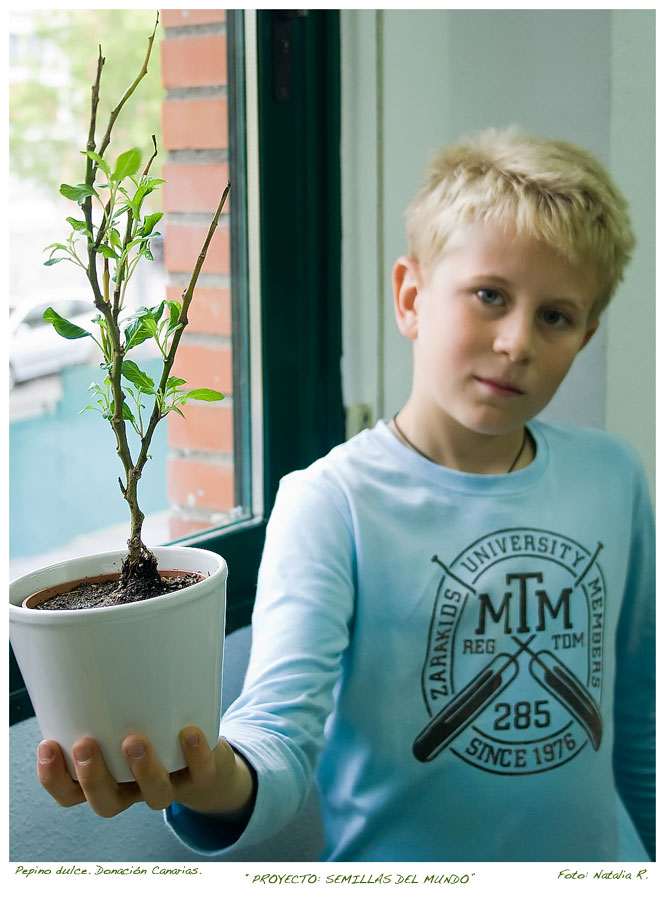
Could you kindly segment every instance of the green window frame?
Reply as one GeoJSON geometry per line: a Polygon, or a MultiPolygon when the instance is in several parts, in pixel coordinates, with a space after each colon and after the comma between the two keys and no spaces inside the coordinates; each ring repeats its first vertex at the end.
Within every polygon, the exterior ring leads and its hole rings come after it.
{"type": "MultiPolygon", "coordinates": [[[[263,424],[263,513],[248,521],[183,542],[217,551],[229,562],[227,634],[250,622],[267,520],[282,476],[315,460],[345,438],[341,380],[341,249],[340,144],[340,51],[338,10],[260,11],[256,13],[257,43],[258,122],[263,424]]],[[[250,472],[248,403],[237,403],[235,429],[240,436],[235,461],[246,477],[238,479],[241,492],[247,492],[250,472]]],[[[35,715],[14,658],[10,651],[10,724],[35,715]]],[[[242,231],[232,237],[232,267],[237,293],[242,297],[247,248],[242,231]]],[[[242,354],[248,352],[248,326],[246,306],[240,299],[233,310],[234,329],[240,329],[242,354]]],[[[231,180],[243,186],[245,148],[240,144],[231,149],[231,180]]],[[[228,11],[227,34],[240,33],[244,27],[242,11],[228,11]]],[[[243,359],[235,360],[234,393],[248,390],[242,379],[243,359]]],[[[229,106],[233,113],[244,102],[241,89],[229,85],[229,106]]],[[[229,72],[243,60],[230,59],[229,72]]]]}

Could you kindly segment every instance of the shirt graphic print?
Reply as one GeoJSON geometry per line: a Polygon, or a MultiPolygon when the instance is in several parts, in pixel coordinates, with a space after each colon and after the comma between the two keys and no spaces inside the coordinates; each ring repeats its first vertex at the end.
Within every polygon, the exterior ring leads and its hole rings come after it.
{"type": "Polygon", "coordinates": [[[434,554],[431,561],[441,569],[429,631],[427,653],[422,672],[422,691],[428,720],[413,742],[413,754],[420,762],[429,762],[445,751],[473,766],[499,775],[524,775],[540,773],[563,765],[582,752],[598,750],[602,739],[601,696],[605,581],[598,562],[603,546],[585,547],[569,537],[539,529],[524,527],[497,531],[479,538],[448,564],[434,554]]]}

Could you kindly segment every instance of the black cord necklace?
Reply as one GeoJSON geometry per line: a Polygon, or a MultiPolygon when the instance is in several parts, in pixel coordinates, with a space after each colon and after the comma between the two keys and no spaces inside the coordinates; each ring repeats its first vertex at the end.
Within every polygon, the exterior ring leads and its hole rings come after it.
{"type": "MultiPolygon", "coordinates": [[[[406,444],[419,455],[431,462],[438,464],[435,460],[428,456],[412,443],[399,426],[397,422],[397,413],[392,417],[392,422],[397,432],[406,444]]],[[[525,448],[528,434],[526,427],[524,429],[523,439],[519,450],[506,474],[508,474],[512,472],[517,464],[525,448]]]]}

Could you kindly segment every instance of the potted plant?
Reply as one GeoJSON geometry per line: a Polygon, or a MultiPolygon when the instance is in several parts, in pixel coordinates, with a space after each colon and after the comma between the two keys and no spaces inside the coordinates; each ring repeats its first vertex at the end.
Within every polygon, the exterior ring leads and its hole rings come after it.
{"type": "Polygon", "coordinates": [[[90,386],[94,408],[110,423],[123,471],[118,485],[130,511],[130,532],[126,549],[65,561],[22,576],[10,584],[10,639],[43,735],[61,743],[71,774],[76,774],[69,753],[75,740],[86,734],[99,741],[108,769],[119,782],[133,779],[120,748],[124,736],[137,730],[148,734],[168,772],[184,766],[177,733],[188,723],[200,726],[211,744],[216,743],[219,727],[227,565],[219,555],[201,549],[173,546],[150,550],[142,540],[143,515],[138,500],[138,483],[150,457],[151,440],[158,424],[170,413],[181,414],[189,399],[215,401],[224,395],[208,389],[188,390],[184,380],[170,375],[202,265],[230,189],[227,183],[181,303],[169,301],[128,314],[124,303],[127,285],[141,260],[151,261],[150,243],[162,213],[146,213],[143,201],[163,182],[149,173],[158,149],[153,135],[153,153],[142,168],[140,150],[133,148],[112,158],[109,149],[115,120],[145,76],[159,21],[158,15],[140,72],[111,113],[101,141],[97,144],[97,112],[104,61],[100,46],[92,94],[83,183],[61,186],[60,193],[77,204],[80,211],[67,219],[71,230],[65,242],[49,245],[46,266],[66,260],[84,268],[97,312],[89,332],[48,309],[43,316],[65,340],[94,339],[102,353],[102,379],[90,386]],[[160,381],[153,380],[128,354],[150,339],[156,343],[162,364],[160,381]]]}

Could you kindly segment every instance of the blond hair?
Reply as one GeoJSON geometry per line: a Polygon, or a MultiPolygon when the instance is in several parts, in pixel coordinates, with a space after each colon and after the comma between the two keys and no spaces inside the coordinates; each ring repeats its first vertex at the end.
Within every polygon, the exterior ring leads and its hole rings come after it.
{"type": "Polygon", "coordinates": [[[513,127],[503,131],[491,129],[442,149],[434,156],[427,172],[424,185],[407,210],[407,234],[410,254],[426,271],[431,268],[458,231],[472,221],[497,221],[511,224],[521,233],[548,244],[568,262],[593,266],[599,277],[599,293],[592,312],[597,316],[607,304],[621,281],[635,243],[628,214],[628,204],[605,170],[591,154],[570,143],[531,136],[513,127]]]}

